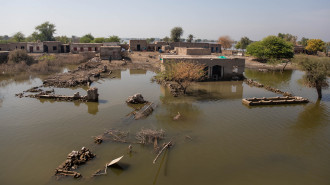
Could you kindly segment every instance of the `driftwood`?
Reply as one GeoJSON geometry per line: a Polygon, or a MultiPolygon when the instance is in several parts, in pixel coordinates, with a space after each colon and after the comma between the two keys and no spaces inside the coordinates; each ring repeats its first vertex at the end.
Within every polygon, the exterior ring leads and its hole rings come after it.
{"type": "Polygon", "coordinates": [[[126,139],[128,136],[128,132],[120,131],[121,130],[116,130],[110,129],[112,130],[109,130],[105,133],[110,136],[112,140],[118,142],[127,143],[126,139]]]}
{"type": "Polygon", "coordinates": [[[157,155],[153,162],[153,164],[155,164],[158,158],[166,148],[170,148],[168,147],[172,146],[172,141],[171,141],[167,143],[160,151],[157,155]]]}

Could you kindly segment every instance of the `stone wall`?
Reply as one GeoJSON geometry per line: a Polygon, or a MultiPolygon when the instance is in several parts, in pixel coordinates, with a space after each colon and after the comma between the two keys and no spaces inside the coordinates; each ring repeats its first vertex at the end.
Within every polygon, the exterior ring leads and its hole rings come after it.
{"type": "Polygon", "coordinates": [[[9,51],[9,44],[0,44],[0,51],[9,51]]]}

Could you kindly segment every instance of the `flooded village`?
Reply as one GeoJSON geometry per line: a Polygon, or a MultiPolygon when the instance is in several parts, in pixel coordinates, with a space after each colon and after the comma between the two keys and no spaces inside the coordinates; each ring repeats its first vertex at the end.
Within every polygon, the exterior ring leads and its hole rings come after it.
{"type": "MultiPolygon", "coordinates": [[[[94,29],[77,22],[74,27],[66,25],[74,33],[82,25],[88,34],[68,37],[63,34],[67,29],[57,22],[47,21],[35,26],[35,31],[27,37],[20,31],[8,37],[0,29],[0,143],[1,151],[0,184],[110,184],[190,184],[296,184],[307,185],[312,184],[329,185],[330,127],[330,46],[326,36],[307,35],[309,39],[297,32],[288,33],[264,31],[263,35],[254,36],[254,31],[235,29],[240,30],[238,36],[227,26],[217,27],[217,39],[198,39],[214,32],[213,27],[200,32],[196,29],[196,37],[190,26],[170,26],[166,31],[167,36],[159,38],[148,37],[162,35],[163,25],[152,35],[142,27],[145,19],[133,21],[122,15],[118,20],[129,20],[130,24],[114,22],[110,25],[122,25],[121,34],[104,37],[93,37],[108,29],[104,16],[96,16],[104,22],[94,29]],[[124,39],[126,31],[132,35],[124,39]],[[125,30],[127,25],[136,27],[125,30]],[[250,35],[253,40],[241,35],[250,35]]],[[[130,16],[140,5],[124,5],[131,8],[130,16]]],[[[79,10],[63,10],[56,5],[55,11],[74,12],[79,10]]],[[[17,24],[15,30],[25,30],[17,24]]],[[[176,9],[172,12],[180,18],[176,9]]],[[[194,17],[192,12],[184,12],[194,17]]],[[[8,8],[16,3],[9,3],[8,8]]],[[[109,14],[104,10],[102,15],[109,14]]]]}

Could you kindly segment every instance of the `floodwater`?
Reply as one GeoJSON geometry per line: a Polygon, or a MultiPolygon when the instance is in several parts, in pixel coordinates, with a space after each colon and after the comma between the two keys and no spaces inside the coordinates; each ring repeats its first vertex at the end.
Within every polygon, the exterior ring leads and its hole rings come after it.
{"type": "MultiPolygon", "coordinates": [[[[260,184],[275,185],[330,185],[330,90],[323,90],[323,101],[317,101],[317,92],[313,89],[304,87],[300,81],[304,72],[298,71],[288,71],[284,73],[268,73],[246,70],[245,74],[247,78],[251,78],[280,89],[310,99],[311,103],[303,105],[285,105],[254,107],[247,107],[241,103],[241,98],[254,97],[270,97],[278,95],[260,88],[250,87],[241,81],[225,82],[205,82],[196,84],[191,87],[189,96],[173,98],[167,89],[149,81],[155,73],[141,70],[115,71],[116,78],[100,80],[92,85],[99,88],[100,99],[99,103],[86,103],[58,102],[28,98],[18,98],[13,95],[43,83],[40,78],[2,78],[0,84],[0,185],[28,185],[45,184],[50,185],[65,184],[112,184],[121,185],[134,184],[183,185],[218,184],[235,185],[239,184],[252,185],[260,184]],[[152,162],[156,155],[153,151],[153,146],[144,146],[133,143],[133,153],[128,155],[128,144],[107,141],[99,145],[93,143],[93,137],[101,134],[106,130],[111,128],[129,131],[132,140],[136,132],[143,128],[162,129],[166,131],[166,141],[173,140],[175,145],[163,154],[154,165],[152,162]],[[84,176],[80,180],[67,177],[58,179],[54,178],[54,169],[63,162],[72,150],[78,150],[85,146],[98,156],[76,170],[84,176]],[[148,100],[158,105],[155,110],[147,119],[135,120],[128,116],[133,109],[125,103],[127,97],[139,92],[148,100]],[[122,155],[125,155],[120,164],[121,168],[110,168],[107,175],[91,178],[92,173],[103,168],[106,163],[122,155]],[[180,120],[174,121],[173,118],[179,111],[182,116],[180,120]]],[[[77,91],[86,95],[86,88],[54,89],[59,94],[72,94],[77,91]]]]}

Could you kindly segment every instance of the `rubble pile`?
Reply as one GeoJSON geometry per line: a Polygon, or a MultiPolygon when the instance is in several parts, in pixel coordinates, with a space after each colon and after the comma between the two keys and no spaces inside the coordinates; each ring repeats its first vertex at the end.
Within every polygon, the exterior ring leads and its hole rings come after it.
{"type": "Polygon", "coordinates": [[[77,169],[79,165],[85,164],[88,161],[94,158],[97,155],[95,155],[88,149],[84,147],[81,147],[83,148],[79,151],[73,151],[67,155],[67,160],[58,167],[55,171],[55,175],[72,176],[75,178],[77,178],[81,177],[81,174],[71,170],[77,169]]]}
{"type": "Polygon", "coordinates": [[[134,94],[133,96],[129,96],[127,100],[126,99],[126,103],[137,104],[139,104],[146,103],[146,102],[143,97],[140,93],[136,93],[138,94],[134,94]]]}

